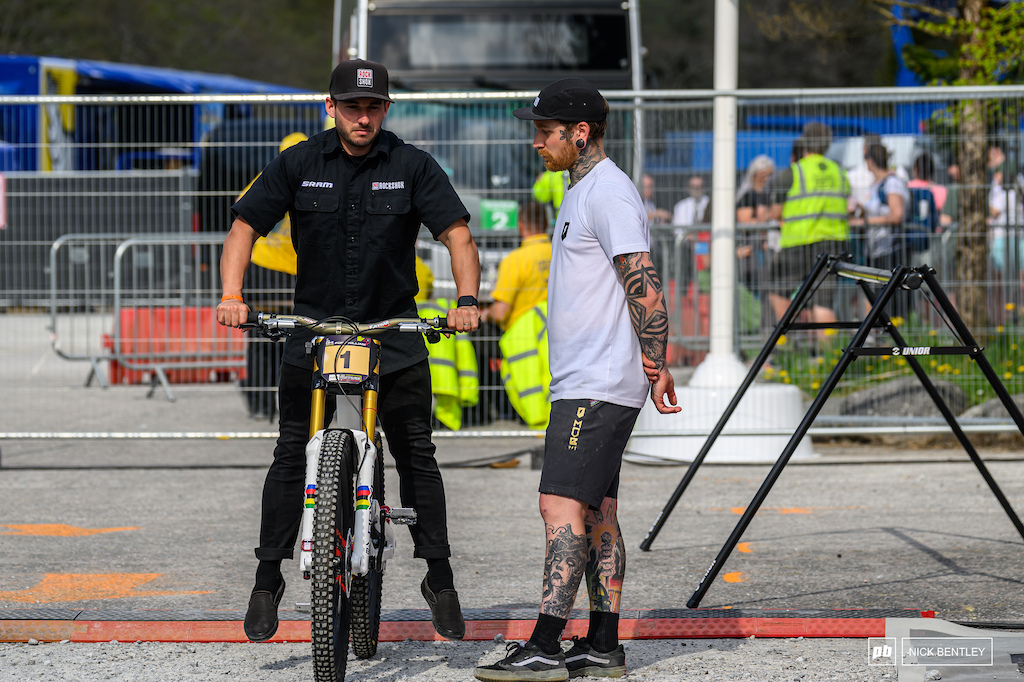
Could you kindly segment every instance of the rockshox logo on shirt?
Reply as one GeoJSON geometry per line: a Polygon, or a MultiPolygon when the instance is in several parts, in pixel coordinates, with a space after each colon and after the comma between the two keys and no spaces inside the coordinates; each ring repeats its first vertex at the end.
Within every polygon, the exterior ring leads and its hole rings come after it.
{"type": "Polygon", "coordinates": [[[333,188],[333,182],[323,181],[319,181],[303,180],[301,187],[318,188],[333,188]]]}
{"type": "Polygon", "coordinates": [[[400,180],[400,181],[385,182],[381,181],[376,181],[371,183],[371,191],[405,189],[405,182],[400,180]]]}
{"type": "Polygon", "coordinates": [[[576,414],[576,418],[573,423],[570,433],[570,437],[568,443],[568,450],[576,450],[578,443],[578,438],[582,429],[583,421],[582,421],[586,413],[586,407],[578,407],[576,414]]]}

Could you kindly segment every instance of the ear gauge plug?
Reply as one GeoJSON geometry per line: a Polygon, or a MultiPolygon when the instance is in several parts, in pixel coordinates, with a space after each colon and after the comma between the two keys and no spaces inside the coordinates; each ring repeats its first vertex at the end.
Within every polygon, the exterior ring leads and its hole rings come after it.
{"type": "Polygon", "coordinates": [[[586,145],[586,141],[582,139],[578,139],[574,142],[577,148],[582,150],[585,146],[586,145]]]}

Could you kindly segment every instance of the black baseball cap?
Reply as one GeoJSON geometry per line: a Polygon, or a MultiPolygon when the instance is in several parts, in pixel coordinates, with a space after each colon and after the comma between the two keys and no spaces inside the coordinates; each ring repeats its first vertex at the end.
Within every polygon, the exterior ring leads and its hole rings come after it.
{"type": "Polygon", "coordinates": [[[585,80],[577,78],[567,78],[555,82],[542,89],[531,107],[522,107],[513,112],[515,117],[526,120],[554,120],[572,122],[605,121],[605,99],[593,84],[585,80]]]}
{"type": "Polygon", "coordinates": [[[333,71],[331,76],[329,93],[333,99],[340,101],[363,98],[373,98],[391,102],[388,92],[388,72],[382,64],[367,60],[355,59],[340,62],[333,71]]]}

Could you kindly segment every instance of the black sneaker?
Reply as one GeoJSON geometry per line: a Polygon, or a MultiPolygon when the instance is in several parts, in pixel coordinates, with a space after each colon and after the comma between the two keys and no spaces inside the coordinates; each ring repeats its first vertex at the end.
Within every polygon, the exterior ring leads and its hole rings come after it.
{"type": "Polygon", "coordinates": [[[477,679],[489,682],[547,680],[559,681],[567,680],[569,676],[564,655],[561,651],[555,654],[546,654],[537,646],[529,643],[523,644],[515,642],[507,646],[508,656],[492,665],[479,666],[474,669],[474,675],[477,679]]]}
{"type": "Polygon", "coordinates": [[[622,677],[625,672],[625,660],[624,649],[621,644],[611,651],[606,653],[596,652],[585,638],[572,637],[573,645],[565,654],[565,663],[570,678],[589,676],[596,677],[622,677]]]}

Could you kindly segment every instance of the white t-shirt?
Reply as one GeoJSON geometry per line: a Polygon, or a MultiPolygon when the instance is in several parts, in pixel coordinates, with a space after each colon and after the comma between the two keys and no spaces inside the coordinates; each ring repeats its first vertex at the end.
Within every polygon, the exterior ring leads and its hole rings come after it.
{"type": "Polygon", "coordinates": [[[567,192],[560,207],[552,237],[553,246],[548,287],[548,320],[549,358],[551,374],[550,399],[592,399],[635,408],[643,407],[650,387],[643,370],[639,341],[629,315],[624,289],[616,274],[612,260],[616,255],[651,251],[646,212],[640,196],[632,182],[610,159],[603,159],[567,192]]]}
{"type": "Polygon", "coordinates": [[[709,196],[703,194],[699,199],[691,196],[683,199],[676,203],[673,212],[673,225],[692,225],[701,223],[710,200],[709,196]]]}

